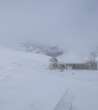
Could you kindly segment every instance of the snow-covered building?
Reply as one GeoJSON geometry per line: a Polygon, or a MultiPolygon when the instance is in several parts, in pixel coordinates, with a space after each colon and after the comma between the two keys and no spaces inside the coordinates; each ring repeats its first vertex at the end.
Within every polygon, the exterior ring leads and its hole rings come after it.
{"type": "Polygon", "coordinates": [[[65,65],[66,69],[82,69],[93,70],[97,70],[97,63],[95,62],[90,62],[84,63],[86,62],[82,63],[66,63],[65,65]]]}
{"type": "Polygon", "coordinates": [[[84,58],[79,56],[75,54],[71,54],[73,53],[69,54],[63,57],[63,61],[65,62],[64,65],[65,63],[65,68],[68,69],[77,69],[77,70],[81,69],[84,70],[82,69],[87,70],[97,70],[98,68],[97,61],[96,60],[92,60],[88,59],[89,60],[84,60],[84,58]]]}

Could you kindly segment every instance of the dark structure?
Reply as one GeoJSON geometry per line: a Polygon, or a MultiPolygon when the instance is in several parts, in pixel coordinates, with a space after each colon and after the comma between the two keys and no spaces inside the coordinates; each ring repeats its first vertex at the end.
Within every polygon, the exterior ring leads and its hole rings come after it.
{"type": "Polygon", "coordinates": [[[57,58],[51,58],[50,61],[49,68],[52,69],[59,69],[63,71],[66,69],[67,70],[97,70],[98,68],[97,62],[95,60],[91,60],[86,62],[72,63],[60,63],[57,58]]]}
{"type": "Polygon", "coordinates": [[[97,70],[97,62],[88,62],[86,63],[76,63],[70,64],[72,63],[66,64],[65,65],[66,69],[74,69],[81,70],[79,69],[84,70],[97,70]]]}

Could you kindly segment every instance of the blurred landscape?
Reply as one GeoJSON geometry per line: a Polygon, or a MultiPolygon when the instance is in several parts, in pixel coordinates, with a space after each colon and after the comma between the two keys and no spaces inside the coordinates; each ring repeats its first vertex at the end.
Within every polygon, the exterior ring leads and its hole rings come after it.
{"type": "Polygon", "coordinates": [[[98,110],[98,5],[98,0],[36,0],[0,0],[0,110],[98,110]]]}

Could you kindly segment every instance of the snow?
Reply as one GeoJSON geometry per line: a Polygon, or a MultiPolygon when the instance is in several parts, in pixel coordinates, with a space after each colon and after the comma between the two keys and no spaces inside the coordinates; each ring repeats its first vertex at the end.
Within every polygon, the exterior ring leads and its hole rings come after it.
{"type": "Polygon", "coordinates": [[[88,60],[83,58],[85,57],[78,55],[80,54],[77,54],[73,52],[69,52],[65,54],[64,54],[62,58],[62,55],[60,59],[65,62],[68,63],[83,63],[87,61],[88,60]]]}
{"type": "Polygon", "coordinates": [[[30,53],[3,48],[0,48],[0,110],[64,110],[64,109],[61,105],[65,103],[66,107],[66,110],[69,109],[69,104],[72,103],[73,107],[72,106],[72,110],[98,110],[98,71],[70,71],[72,70],[62,72],[55,70],[57,71],[52,71],[48,69],[48,62],[49,58],[46,56],[38,54],[30,53]],[[71,91],[69,92],[66,95],[66,91],[71,91]]]}

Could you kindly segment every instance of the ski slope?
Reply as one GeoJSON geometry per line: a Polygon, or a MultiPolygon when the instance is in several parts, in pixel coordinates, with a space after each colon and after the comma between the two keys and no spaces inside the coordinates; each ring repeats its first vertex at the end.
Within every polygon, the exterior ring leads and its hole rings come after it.
{"type": "Polygon", "coordinates": [[[70,71],[72,70],[62,72],[56,71],[52,71],[48,70],[48,62],[49,58],[43,55],[31,53],[28,53],[4,48],[0,48],[0,110],[64,110],[62,106],[61,105],[65,103],[66,103],[66,110],[70,109],[69,108],[69,103],[72,103],[72,110],[98,110],[98,71],[70,71]],[[69,91],[68,93],[65,91],[69,91]]]}

